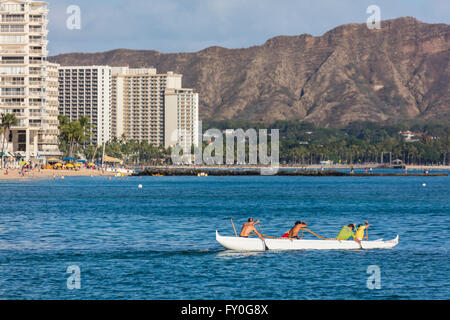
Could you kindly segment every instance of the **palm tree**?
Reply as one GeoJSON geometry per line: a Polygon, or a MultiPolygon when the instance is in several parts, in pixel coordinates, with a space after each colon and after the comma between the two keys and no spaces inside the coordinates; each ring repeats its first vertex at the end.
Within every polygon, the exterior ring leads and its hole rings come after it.
{"type": "MultiPolygon", "coordinates": [[[[0,136],[1,136],[3,132],[3,129],[0,125],[0,136]]],[[[3,158],[3,148],[2,150],[2,160],[3,158]]],[[[1,165],[1,167],[2,167],[2,166],[1,165]]]]}
{"type": "Polygon", "coordinates": [[[9,134],[11,127],[16,125],[18,124],[18,120],[14,114],[8,113],[6,113],[1,115],[1,127],[4,134],[3,133],[2,152],[2,159],[1,157],[2,163],[2,168],[3,166],[3,162],[5,154],[5,148],[6,138],[9,134]]]}
{"type": "MultiPolygon", "coordinates": [[[[88,140],[90,137],[90,133],[87,132],[90,131],[92,127],[90,124],[90,118],[86,116],[80,116],[78,120],[78,121],[83,129],[85,140],[88,140]]],[[[83,143],[83,144],[85,148],[85,143],[83,143]]]]}
{"type": "Polygon", "coordinates": [[[89,130],[93,127],[89,124],[90,120],[88,117],[81,116],[79,120],[71,122],[69,118],[66,116],[59,115],[58,118],[59,122],[60,138],[60,146],[68,146],[68,150],[66,150],[69,156],[69,157],[73,157],[76,147],[81,143],[86,141],[90,137],[89,130]]]}
{"type": "Polygon", "coordinates": [[[69,157],[73,157],[74,156],[75,148],[80,142],[82,142],[85,137],[84,133],[84,129],[78,121],[74,121],[69,124],[69,125],[67,129],[69,144],[69,157]]]}

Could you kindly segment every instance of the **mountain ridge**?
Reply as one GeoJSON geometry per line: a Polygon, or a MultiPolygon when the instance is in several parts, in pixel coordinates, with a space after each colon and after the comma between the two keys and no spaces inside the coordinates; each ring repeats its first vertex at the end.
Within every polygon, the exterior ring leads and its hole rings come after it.
{"type": "Polygon", "coordinates": [[[194,88],[200,95],[200,118],[240,119],[269,122],[277,120],[305,120],[321,126],[339,127],[354,121],[367,121],[380,122],[414,118],[450,120],[450,97],[448,86],[450,79],[450,26],[446,24],[427,24],[410,17],[382,21],[380,30],[369,30],[366,25],[353,23],[339,26],[319,36],[304,34],[293,36],[278,36],[268,39],[265,43],[246,48],[234,49],[212,46],[196,52],[178,53],[163,53],[153,50],[116,49],[111,51],[92,53],[73,53],[57,55],[48,59],[63,65],[102,65],[140,67],[156,67],[159,72],[173,71],[183,74],[183,87],[194,88]]]}

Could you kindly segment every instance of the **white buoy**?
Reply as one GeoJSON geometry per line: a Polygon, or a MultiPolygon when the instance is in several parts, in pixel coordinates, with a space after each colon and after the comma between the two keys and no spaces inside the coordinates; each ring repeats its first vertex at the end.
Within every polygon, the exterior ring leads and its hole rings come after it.
{"type": "Polygon", "coordinates": [[[142,184],[139,184],[138,187],[140,189],[144,188],[143,187],[142,184]]]}
{"type": "Polygon", "coordinates": [[[425,187],[426,187],[426,183],[423,183],[422,186],[425,187]]]}

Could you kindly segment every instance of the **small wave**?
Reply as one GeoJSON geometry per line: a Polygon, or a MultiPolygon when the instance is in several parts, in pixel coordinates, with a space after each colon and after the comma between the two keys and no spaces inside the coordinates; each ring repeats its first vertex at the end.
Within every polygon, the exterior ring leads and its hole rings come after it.
{"type": "Polygon", "coordinates": [[[254,256],[258,256],[263,254],[266,253],[262,251],[260,252],[247,252],[243,251],[225,250],[219,250],[219,251],[216,257],[219,258],[228,259],[241,258],[245,258],[254,256]]]}

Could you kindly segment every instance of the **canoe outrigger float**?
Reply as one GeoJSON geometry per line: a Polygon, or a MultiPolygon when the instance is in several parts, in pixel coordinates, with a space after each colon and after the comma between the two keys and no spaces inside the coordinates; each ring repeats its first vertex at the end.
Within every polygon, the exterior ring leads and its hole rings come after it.
{"type": "Polygon", "coordinates": [[[361,241],[361,246],[353,240],[301,240],[282,238],[267,238],[263,240],[259,238],[247,238],[239,237],[221,236],[217,230],[216,233],[216,240],[227,249],[241,251],[254,251],[277,250],[331,250],[335,249],[344,250],[367,249],[389,249],[395,247],[399,242],[399,236],[392,240],[388,241],[384,241],[382,239],[371,241],[361,241]]]}

